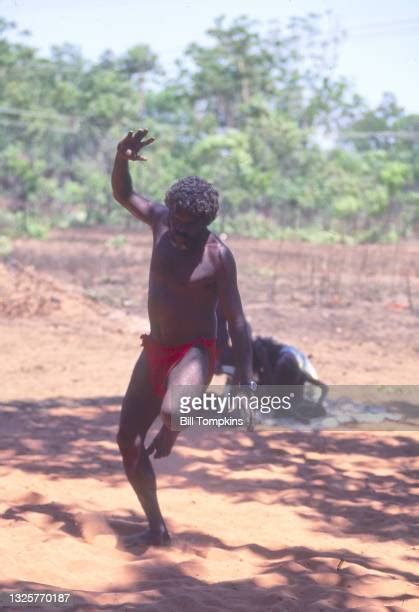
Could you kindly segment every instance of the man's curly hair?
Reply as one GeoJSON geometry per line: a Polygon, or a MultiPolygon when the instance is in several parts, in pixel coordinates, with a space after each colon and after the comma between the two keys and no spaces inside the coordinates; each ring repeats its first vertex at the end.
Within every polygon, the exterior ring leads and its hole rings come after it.
{"type": "Polygon", "coordinates": [[[198,176],[189,176],[179,180],[170,187],[165,196],[165,202],[168,208],[175,212],[180,211],[188,212],[201,217],[208,226],[215,218],[219,210],[218,193],[212,185],[198,176]]]}

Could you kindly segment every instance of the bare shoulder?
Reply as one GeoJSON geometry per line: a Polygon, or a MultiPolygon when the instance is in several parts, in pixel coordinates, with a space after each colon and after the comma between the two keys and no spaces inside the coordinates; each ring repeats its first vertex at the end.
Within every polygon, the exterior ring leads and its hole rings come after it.
{"type": "Polygon", "coordinates": [[[166,206],[160,203],[156,202],[152,202],[151,205],[152,205],[153,213],[153,223],[161,221],[163,217],[167,216],[167,214],[168,210],[166,206]]]}
{"type": "Polygon", "coordinates": [[[216,265],[217,273],[222,274],[235,272],[235,262],[233,254],[229,248],[217,235],[210,232],[210,234],[207,243],[207,247],[211,253],[211,257],[216,265]]]}
{"type": "Polygon", "coordinates": [[[152,226],[154,230],[164,229],[168,227],[168,209],[165,205],[158,203],[153,203],[153,215],[152,226]]]}

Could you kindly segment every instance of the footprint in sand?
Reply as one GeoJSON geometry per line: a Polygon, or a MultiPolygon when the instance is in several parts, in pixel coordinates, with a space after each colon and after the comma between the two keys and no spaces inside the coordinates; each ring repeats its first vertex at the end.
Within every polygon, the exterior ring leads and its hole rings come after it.
{"type": "Polygon", "coordinates": [[[119,543],[118,535],[114,531],[109,524],[106,518],[101,513],[81,513],[76,516],[76,521],[80,529],[83,540],[89,544],[99,545],[108,548],[117,548],[119,543]]]}
{"type": "Polygon", "coordinates": [[[43,504],[47,502],[46,498],[42,495],[37,492],[33,491],[30,491],[23,496],[16,499],[14,503],[19,504],[23,504],[27,505],[32,504],[43,504]]]}

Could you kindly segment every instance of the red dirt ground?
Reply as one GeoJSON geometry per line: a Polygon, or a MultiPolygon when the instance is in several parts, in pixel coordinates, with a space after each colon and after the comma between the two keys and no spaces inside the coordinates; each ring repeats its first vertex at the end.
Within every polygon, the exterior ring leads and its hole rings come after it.
{"type": "MultiPolygon", "coordinates": [[[[148,329],[146,301],[150,240],[146,232],[126,232],[124,240],[105,230],[55,231],[48,241],[17,240],[8,261],[0,266],[0,325],[2,357],[1,431],[0,450],[3,500],[0,504],[1,544],[0,590],[72,591],[72,610],[180,610],[270,610],[310,612],[352,610],[416,611],[419,607],[417,578],[418,434],[414,432],[360,432],[308,434],[293,432],[229,433],[189,431],[181,436],[172,457],[156,464],[161,502],[175,540],[168,550],[138,549],[132,536],[145,525],[138,503],[124,478],[114,439],[120,402],[138,351],[138,336],[148,329]]],[[[322,379],[331,384],[417,384],[419,368],[419,245],[348,247],[227,239],[237,259],[243,302],[255,334],[272,335],[310,353],[322,379]]]]}

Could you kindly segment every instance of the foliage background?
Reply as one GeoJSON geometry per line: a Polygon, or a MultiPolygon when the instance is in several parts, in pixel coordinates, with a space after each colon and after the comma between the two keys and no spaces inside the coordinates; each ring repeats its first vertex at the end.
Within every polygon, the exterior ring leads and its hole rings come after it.
{"type": "Polygon", "coordinates": [[[214,224],[215,230],[257,237],[296,237],[315,241],[374,242],[416,237],[419,230],[419,115],[406,114],[389,91],[373,109],[334,71],[341,35],[326,40],[320,28],[321,17],[313,14],[305,18],[293,18],[281,27],[261,35],[255,22],[244,16],[229,22],[219,17],[208,31],[211,43],[207,47],[192,43],[177,63],[177,74],[170,77],[163,72],[155,52],[141,43],[119,56],[105,50],[97,63],[87,61],[71,43],[52,48],[49,57],[43,57],[30,45],[30,36],[23,32],[18,43],[9,39],[16,26],[0,18],[0,233],[4,236],[22,233],[43,237],[51,227],[104,223],[125,226],[133,222],[111,196],[110,179],[115,147],[127,130],[146,125],[158,140],[149,153],[150,162],[131,168],[137,190],[161,202],[169,185],[181,176],[197,174],[216,184],[222,198],[222,213],[214,224]]]}

